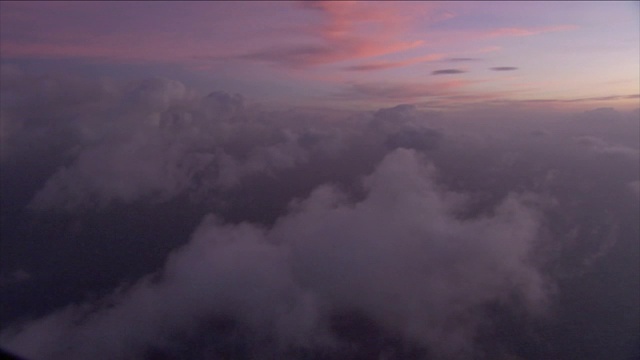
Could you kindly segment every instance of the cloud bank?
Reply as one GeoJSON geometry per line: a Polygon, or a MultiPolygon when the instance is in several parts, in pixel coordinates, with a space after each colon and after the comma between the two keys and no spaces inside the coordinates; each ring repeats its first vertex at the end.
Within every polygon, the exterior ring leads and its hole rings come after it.
{"type": "MultiPolygon", "coordinates": [[[[624,357],[636,343],[639,294],[632,285],[639,277],[637,269],[638,115],[601,108],[571,117],[509,109],[438,114],[407,103],[371,112],[333,114],[327,110],[269,110],[238,95],[217,91],[203,95],[174,80],[156,78],[124,83],[28,74],[17,68],[2,67],[2,223],[3,250],[0,272],[4,329],[0,333],[2,347],[33,359],[221,358],[338,359],[375,358],[468,359],[523,359],[624,357]],[[619,334],[604,344],[587,339],[594,327],[619,334]],[[585,324],[575,298],[595,315],[585,324]],[[576,324],[576,338],[561,324],[576,324]],[[611,289],[618,279],[628,285],[611,289]]],[[[398,91],[389,86],[362,86],[356,90],[374,97],[398,91]]],[[[417,85],[406,92],[422,93],[429,89],[417,85]]]]}

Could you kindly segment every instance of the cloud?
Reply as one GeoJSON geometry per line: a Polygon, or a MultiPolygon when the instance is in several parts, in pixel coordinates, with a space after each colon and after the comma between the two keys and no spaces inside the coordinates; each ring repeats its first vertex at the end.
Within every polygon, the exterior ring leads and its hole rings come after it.
{"type": "Polygon", "coordinates": [[[610,144],[599,138],[594,136],[580,136],[575,139],[576,142],[582,145],[592,149],[596,152],[612,156],[620,156],[627,157],[632,159],[636,159],[640,158],[640,150],[636,148],[632,148],[627,146],[622,145],[610,144]]]}
{"type": "Polygon", "coordinates": [[[298,140],[301,134],[265,127],[258,118],[245,108],[242,96],[216,92],[203,97],[186,88],[181,83],[164,79],[150,79],[132,85],[121,93],[121,98],[102,111],[93,114],[93,120],[78,119],[68,125],[74,132],[81,131],[88,139],[76,139],[80,143],[68,164],[61,167],[50,177],[33,199],[32,206],[38,209],[62,207],[69,209],[97,205],[104,207],[113,201],[128,203],[151,196],[163,201],[189,191],[199,191],[209,188],[227,188],[235,186],[242,178],[258,173],[267,174],[276,169],[287,168],[306,161],[310,151],[315,151],[313,147],[303,148],[298,140]],[[198,185],[194,179],[203,177],[208,179],[198,185]],[[233,123],[244,120],[240,126],[233,123]]]}
{"type": "Polygon", "coordinates": [[[574,30],[578,28],[576,25],[559,25],[555,26],[551,26],[534,28],[522,28],[518,27],[504,28],[499,28],[488,32],[482,35],[485,37],[512,37],[529,36],[536,35],[544,33],[565,31],[574,30]]]}
{"type": "Polygon", "coordinates": [[[407,101],[429,96],[437,96],[449,94],[460,88],[464,87],[469,82],[461,80],[451,80],[432,83],[395,83],[391,82],[381,83],[357,83],[351,84],[347,87],[339,94],[340,98],[346,99],[357,98],[366,98],[388,100],[407,101]]]}
{"type": "MultiPolygon", "coordinates": [[[[496,301],[518,301],[535,313],[545,306],[546,284],[539,271],[527,260],[536,244],[539,225],[536,212],[521,195],[510,195],[496,207],[494,215],[474,220],[459,220],[453,215],[464,200],[464,195],[446,191],[435,184],[433,167],[425,164],[413,150],[399,149],[386,156],[364,183],[367,195],[360,201],[352,201],[332,186],[320,186],[306,199],[293,204],[290,212],[279,219],[272,229],[264,229],[250,224],[224,225],[214,217],[205,218],[187,245],[173,252],[160,273],[139,280],[136,284],[105,299],[104,306],[89,304],[69,307],[24,325],[20,330],[5,330],[2,334],[2,346],[25,356],[46,359],[103,359],[141,357],[151,349],[172,353],[172,339],[184,338],[198,350],[215,355],[225,349],[220,342],[203,343],[193,338],[192,331],[226,319],[232,320],[242,335],[236,342],[249,335],[247,351],[253,358],[293,348],[312,349],[327,345],[345,352],[350,344],[331,328],[332,317],[344,311],[360,314],[382,329],[383,336],[401,335],[405,343],[427,348],[435,354],[458,355],[472,350],[476,328],[483,318],[480,306],[496,301]],[[265,347],[248,346],[259,343],[258,339],[266,339],[265,347]]],[[[214,338],[229,338],[223,327],[208,329],[214,338]]]]}
{"type": "Polygon", "coordinates": [[[445,61],[456,62],[460,62],[477,61],[481,59],[477,58],[459,57],[452,57],[454,58],[449,58],[445,59],[445,61]]]}
{"type": "Polygon", "coordinates": [[[516,67],[506,66],[502,66],[500,67],[494,67],[490,68],[491,70],[496,71],[511,71],[519,69],[516,67]]]}
{"type": "MultiPolygon", "coordinates": [[[[613,95],[593,97],[572,98],[556,99],[545,98],[516,100],[498,100],[502,103],[509,104],[507,103],[516,104],[521,103],[528,104],[526,103],[535,104],[568,104],[583,103],[587,104],[591,103],[594,105],[600,102],[617,102],[621,100],[636,99],[640,96],[637,94],[631,94],[629,95],[613,95]]],[[[606,118],[606,114],[597,114],[595,118],[606,118]]],[[[600,119],[595,121],[601,121],[600,119]]]]}
{"type": "Polygon", "coordinates": [[[371,62],[363,64],[346,67],[343,69],[350,71],[364,71],[383,70],[400,67],[426,62],[435,61],[440,59],[445,55],[439,54],[432,54],[424,56],[413,58],[401,61],[387,61],[371,62]]]}
{"type": "MultiPolygon", "coordinates": [[[[155,78],[123,84],[75,82],[71,79],[57,78],[34,79],[5,71],[3,79],[3,156],[4,165],[27,153],[35,159],[47,159],[51,166],[30,203],[31,210],[40,210],[104,208],[117,204],[127,204],[151,200],[160,203],[186,195],[200,198],[203,203],[258,177],[276,179],[284,171],[306,166],[311,163],[344,155],[345,148],[362,137],[380,148],[403,145],[430,148],[408,134],[398,135],[415,128],[404,128],[398,117],[393,127],[376,134],[364,121],[353,132],[331,126],[329,122],[301,122],[306,115],[299,113],[272,113],[255,106],[247,106],[242,96],[219,92],[202,95],[176,81],[160,78],[155,78]]],[[[424,88],[420,87],[399,95],[405,96],[424,88]]],[[[381,96],[394,89],[381,89],[381,96]]],[[[448,84],[439,84],[433,87],[447,88],[448,84]]]]}
{"type": "MultiPolygon", "coordinates": [[[[593,327],[622,332],[634,325],[637,228],[636,201],[638,113],[601,108],[575,116],[509,108],[474,108],[438,113],[431,110],[445,101],[467,96],[460,88],[469,82],[353,83],[339,96],[394,105],[373,111],[331,112],[326,109],[266,109],[238,95],[219,91],[201,94],[177,81],[159,78],[124,83],[29,75],[14,67],[2,67],[1,122],[3,134],[2,191],[3,241],[3,320],[0,344],[18,353],[44,359],[185,357],[190,358],[408,358],[421,352],[435,358],[504,358],[508,356],[554,358],[586,345],[593,327]],[[535,318],[550,300],[554,309],[575,308],[574,299],[595,299],[586,308],[594,312],[607,310],[607,319],[591,318],[588,324],[558,331],[582,336],[545,338],[559,324],[580,324],[580,313],[559,311],[549,319],[535,318]],[[602,288],[579,287],[598,276],[602,288]],[[428,105],[403,100],[428,97],[428,105]],[[610,283],[625,293],[612,297],[610,283]],[[534,356],[521,348],[542,349],[534,356]]],[[[625,349],[624,341],[592,345],[616,359],[625,349]]]]}
{"type": "Polygon", "coordinates": [[[275,47],[268,49],[253,52],[237,57],[243,59],[264,61],[294,67],[299,67],[328,64],[342,61],[373,57],[407,50],[421,46],[421,41],[407,42],[402,42],[390,44],[377,44],[372,41],[361,39],[342,39],[326,45],[305,45],[286,47],[275,47]]]}
{"type": "Polygon", "coordinates": [[[432,75],[443,75],[458,74],[465,73],[466,71],[459,69],[443,69],[441,70],[436,70],[432,72],[432,75]]]}
{"type": "MultiPolygon", "coordinates": [[[[432,46],[435,42],[440,45],[450,44],[454,42],[466,43],[471,42],[484,41],[493,39],[513,37],[525,37],[548,33],[567,31],[578,29],[577,25],[555,25],[557,26],[534,27],[514,27],[492,28],[488,28],[471,31],[467,30],[459,31],[444,31],[440,33],[440,38],[434,38],[430,43],[432,46]]],[[[483,53],[492,52],[502,49],[498,46],[488,46],[473,53],[483,53]]],[[[464,53],[469,55],[469,52],[464,53]]]]}
{"type": "Polygon", "coordinates": [[[632,94],[630,95],[614,95],[597,97],[581,98],[571,99],[559,100],[557,101],[572,102],[580,102],[603,101],[617,100],[628,99],[636,99],[640,98],[640,94],[632,94]]]}
{"type": "MultiPolygon", "coordinates": [[[[264,61],[295,67],[299,67],[328,64],[342,61],[366,58],[400,52],[418,47],[424,43],[420,40],[407,41],[399,40],[406,30],[406,26],[411,20],[411,16],[401,13],[398,8],[381,4],[350,2],[305,1],[300,4],[303,8],[315,11],[321,14],[323,18],[322,24],[308,28],[307,33],[316,39],[313,45],[297,45],[271,48],[247,53],[239,58],[264,61]],[[359,30],[360,26],[375,25],[374,29],[366,32],[359,30]]],[[[377,70],[390,67],[404,66],[403,62],[397,63],[377,63],[360,67],[356,66],[352,70],[377,70]]]]}

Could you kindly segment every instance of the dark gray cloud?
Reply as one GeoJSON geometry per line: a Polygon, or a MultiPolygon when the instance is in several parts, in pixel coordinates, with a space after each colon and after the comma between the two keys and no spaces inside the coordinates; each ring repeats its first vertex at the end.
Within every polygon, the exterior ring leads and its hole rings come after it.
{"type": "Polygon", "coordinates": [[[459,69],[441,69],[443,70],[438,70],[432,71],[432,75],[443,75],[458,74],[465,73],[466,71],[459,69]]]}
{"type": "Polygon", "coordinates": [[[511,71],[519,69],[517,67],[507,66],[502,66],[500,67],[494,67],[490,68],[491,70],[496,71],[511,71]]]}

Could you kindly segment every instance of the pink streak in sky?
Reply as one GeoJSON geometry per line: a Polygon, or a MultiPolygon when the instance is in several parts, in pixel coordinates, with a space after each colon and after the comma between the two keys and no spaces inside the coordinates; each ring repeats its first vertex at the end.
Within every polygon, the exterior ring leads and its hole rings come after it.
{"type": "MultiPolygon", "coordinates": [[[[436,11],[439,5],[430,3],[357,2],[351,1],[329,2],[307,1],[300,3],[237,4],[233,6],[227,3],[189,3],[183,6],[167,3],[150,5],[139,3],[125,8],[116,4],[102,2],[88,3],[19,3],[3,2],[1,18],[4,27],[13,29],[11,33],[4,31],[0,49],[4,58],[86,58],[120,62],[137,62],[141,61],[178,63],[196,68],[202,59],[230,61],[240,60],[264,62],[295,68],[323,65],[352,60],[366,59],[418,49],[428,44],[422,37],[411,32],[412,26],[419,22],[439,22],[455,16],[446,12],[441,14],[436,11]]],[[[465,34],[449,33],[438,34],[438,43],[464,40],[510,36],[527,36],[545,32],[568,30],[572,26],[557,26],[541,28],[503,28],[465,34]]],[[[426,54],[402,60],[379,60],[347,67],[351,70],[382,70],[443,58],[444,54],[426,54]]]]}

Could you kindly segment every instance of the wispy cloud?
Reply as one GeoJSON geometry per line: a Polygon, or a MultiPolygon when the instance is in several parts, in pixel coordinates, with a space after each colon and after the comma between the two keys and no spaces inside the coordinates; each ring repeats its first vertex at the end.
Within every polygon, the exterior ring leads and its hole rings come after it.
{"type": "Polygon", "coordinates": [[[459,57],[452,57],[454,58],[450,58],[444,59],[444,61],[455,62],[462,62],[477,61],[481,59],[477,58],[459,57]]]}
{"type": "MultiPolygon", "coordinates": [[[[422,45],[421,41],[382,44],[364,39],[357,39],[344,39],[321,45],[304,45],[266,49],[239,56],[238,58],[245,59],[264,61],[287,66],[296,67],[301,67],[317,65],[329,64],[342,61],[359,59],[389,54],[408,50],[422,45]]],[[[397,64],[386,64],[387,67],[402,66],[397,64]]]]}
{"type": "Polygon", "coordinates": [[[436,70],[432,72],[432,75],[448,75],[465,73],[466,72],[465,70],[457,69],[442,69],[440,70],[436,70]]]}
{"type": "Polygon", "coordinates": [[[344,70],[353,71],[363,71],[384,70],[392,68],[396,68],[426,62],[436,61],[441,59],[445,56],[442,54],[431,54],[429,55],[412,58],[400,61],[382,61],[372,62],[346,67],[345,66],[344,70]]]}
{"type": "Polygon", "coordinates": [[[598,97],[575,98],[567,99],[534,99],[522,100],[523,102],[540,103],[573,103],[577,102],[608,101],[619,100],[638,99],[640,98],[640,94],[633,94],[629,95],[614,95],[598,97]]]}
{"type": "MultiPolygon", "coordinates": [[[[410,19],[407,15],[400,14],[395,7],[377,4],[350,2],[305,1],[300,5],[305,9],[313,10],[319,12],[323,20],[319,25],[309,26],[305,32],[315,38],[314,45],[294,45],[260,50],[241,55],[239,58],[265,61],[287,66],[300,67],[327,64],[343,61],[367,58],[400,52],[418,47],[425,43],[421,40],[400,40],[410,19]],[[368,27],[366,31],[362,31],[362,27],[368,27]]],[[[395,62],[381,62],[351,67],[347,70],[377,70],[407,65],[414,62],[414,60],[395,62]]],[[[415,62],[428,61],[428,60],[415,60],[415,62]]]]}
{"type": "Polygon", "coordinates": [[[494,71],[511,71],[519,69],[517,67],[509,66],[502,66],[500,67],[491,67],[490,69],[494,71]]]}
{"type": "MultiPolygon", "coordinates": [[[[580,28],[575,25],[559,25],[557,26],[535,27],[529,27],[489,28],[477,30],[449,30],[430,34],[429,45],[439,45],[446,46],[452,43],[468,43],[491,40],[497,40],[502,38],[525,37],[549,33],[568,31],[580,28]]],[[[501,49],[501,46],[491,46],[475,52],[476,53],[484,53],[493,52],[501,49]]]]}
{"type": "Polygon", "coordinates": [[[414,100],[429,96],[440,96],[453,93],[472,82],[464,80],[451,80],[429,83],[414,83],[392,82],[368,83],[354,83],[347,86],[336,96],[345,100],[357,99],[390,100],[400,100],[405,101],[414,100]]]}
{"type": "MultiPolygon", "coordinates": [[[[1,46],[3,57],[42,58],[88,58],[122,62],[141,61],[159,61],[189,64],[200,61],[241,59],[282,65],[286,67],[304,67],[371,58],[416,49],[426,44],[425,40],[411,32],[411,28],[418,16],[428,22],[445,21],[453,16],[451,12],[439,10],[436,4],[421,4],[343,1],[304,1],[292,7],[288,4],[262,6],[258,9],[242,5],[216,4],[198,4],[186,10],[173,5],[150,7],[141,5],[125,7],[120,5],[103,3],[75,4],[62,3],[58,6],[48,6],[46,12],[33,5],[3,4],[2,19],[3,29],[11,28],[12,32],[3,31],[1,46]],[[180,26],[182,31],[148,31],[149,25],[170,22],[180,26]],[[234,23],[229,22],[223,14],[233,12],[234,23]],[[116,15],[119,31],[110,30],[116,15]],[[294,16],[288,17],[281,15],[285,8],[294,16]],[[130,17],[120,17],[126,9],[130,17]],[[149,15],[144,19],[136,20],[143,14],[149,15]],[[255,28],[265,29],[259,32],[251,31],[255,28]],[[71,19],[85,19],[79,23],[71,19]],[[277,20],[278,26],[271,25],[277,20]]],[[[487,38],[507,36],[524,36],[576,28],[569,25],[535,28],[501,28],[473,34],[443,33],[442,41],[448,42],[470,38],[487,38]]],[[[442,55],[424,55],[396,61],[377,61],[349,66],[344,70],[355,71],[383,70],[439,59],[442,55]]],[[[465,57],[455,57],[450,61],[470,61],[465,57]]]]}
{"type": "Polygon", "coordinates": [[[500,28],[491,30],[482,34],[482,37],[514,37],[529,36],[536,35],[544,33],[565,31],[574,30],[578,28],[576,25],[559,25],[555,26],[538,27],[530,28],[518,27],[500,28]]]}

